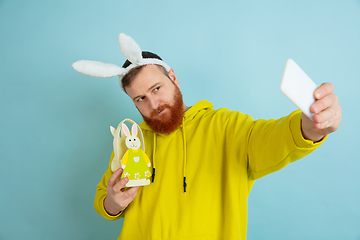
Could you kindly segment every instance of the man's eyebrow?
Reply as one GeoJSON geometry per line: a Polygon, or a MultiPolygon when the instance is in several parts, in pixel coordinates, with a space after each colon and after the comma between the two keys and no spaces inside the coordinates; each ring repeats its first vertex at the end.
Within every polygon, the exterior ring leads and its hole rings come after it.
{"type": "MultiPolygon", "coordinates": [[[[159,82],[156,83],[150,87],[149,87],[148,91],[150,91],[154,88],[159,84],[161,83],[159,82]]],[[[133,101],[136,101],[136,99],[141,97],[141,95],[139,95],[135,97],[134,96],[133,101]]]]}

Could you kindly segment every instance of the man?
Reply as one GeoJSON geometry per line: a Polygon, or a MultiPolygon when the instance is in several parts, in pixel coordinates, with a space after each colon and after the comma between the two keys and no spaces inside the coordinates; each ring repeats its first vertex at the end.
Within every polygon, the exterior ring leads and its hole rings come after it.
{"type": "MultiPolygon", "coordinates": [[[[246,239],[247,217],[247,199],[255,180],[276,171],[314,151],[325,139],[327,135],[337,130],[341,121],[341,108],[333,91],[333,85],[329,83],[322,84],[314,93],[316,101],[311,107],[311,112],[315,114],[312,121],[299,111],[295,111],[288,116],[277,120],[254,120],[248,115],[222,108],[214,111],[211,103],[203,100],[188,108],[183,102],[178,80],[173,70],[165,64],[154,61],[150,63],[135,64],[128,61],[122,67],[129,69],[121,79],[121,87],[128,94],[143,117],[144,122],[139,125],[143,130],[147,154],[152,161],[154,179],[151,185],[125,189],[127,178],[116,181],[122,174],[122,168],[113,173],[109,167],[97,188],[94,205],[98,213],[107,219],[114,220],[124,217],[124,222],[119,239],[246,239]]],[[[143,52],[141,56],[145,59],[162,59],[151,53],[143,52]]]]}

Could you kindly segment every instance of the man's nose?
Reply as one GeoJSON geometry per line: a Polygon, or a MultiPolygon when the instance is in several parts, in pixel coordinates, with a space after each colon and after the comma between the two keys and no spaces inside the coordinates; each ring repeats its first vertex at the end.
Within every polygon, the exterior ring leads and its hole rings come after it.
{"type": "Polygon", "coordinates": [[[159,102],[157,98],[155,97],[149,97],[148,100],[149,98],[149,103],[151,108],[154,110],[158,108],[159,106],[159,102]]]}

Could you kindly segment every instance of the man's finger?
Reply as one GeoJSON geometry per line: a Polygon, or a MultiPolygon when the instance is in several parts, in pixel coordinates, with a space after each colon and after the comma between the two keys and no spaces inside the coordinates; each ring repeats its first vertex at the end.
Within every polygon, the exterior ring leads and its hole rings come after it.
{"type": "Polygon", "coordinates": [[[122,175],[123,171],[123,169],[121,168],[117,169],[110,177],[108,182],[108,186],[111,187],[112,187],[116,184],[116,180],[122,175]]]}
{"type": "Polygon", "coordinates": [[[118,192],[122,191],[120,190],[124,188],[125,188],[125,187],[129,180],[126,176],[125,178],[123,178],[112,187],[113,189],[113,191],[118,192]]]}
{"type": "Polygon", "coordinates": [[[123,192],[124,199],[125,197],[126,199],[131,197],[133,194],[137,193],[140,187],[141,186],[135,186],[137,187],[132,187],[123,192]]]}
{"type": "Polygon", "coordinates": [[[123,200],[124,205],[128,205],[129,204],[134,200],[138,193],[139,187],[134,187],[130,188],[130,189],[126,191],[127,197],[124,201],[123,200]]]}
{"type": "Polygon", "coordinates": [[[318,114],[323,111],[330,107],[332,107],[336,102],[337,104],[338,98],[337,100],[337,95],[331,93],[322,98],[318,100],[311,106],[310,111],[311,112],[315,114],[318,114]]]}
{"type": "Polygon", "coordinates": [[[314,123],[321,124],[327,122],[331,119],[335,117],[336,114],[334,109],[332,108],[328,108],[318,114],[316,114],[313,118],[314,123]]]}
{"type": "Polygon", "coordinates": [[[333,92],[334,88],[333,84],[329,83],[324,83],[322,84],[316,89],[314,93],[314,97],[317,99],[320,99],[329,94],[333,92]]]}

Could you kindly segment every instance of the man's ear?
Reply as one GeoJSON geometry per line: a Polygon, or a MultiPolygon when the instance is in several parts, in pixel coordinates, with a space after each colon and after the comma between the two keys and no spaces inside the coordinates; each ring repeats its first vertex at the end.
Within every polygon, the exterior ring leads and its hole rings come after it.
{"type": "Polygon", "coordinates": [[[174,82],[177,87],[181,86],[180,85],[179,81],[178,81],[173,69],[169,69],[171,70],[168,72],[170,79],[174,82]]]}

